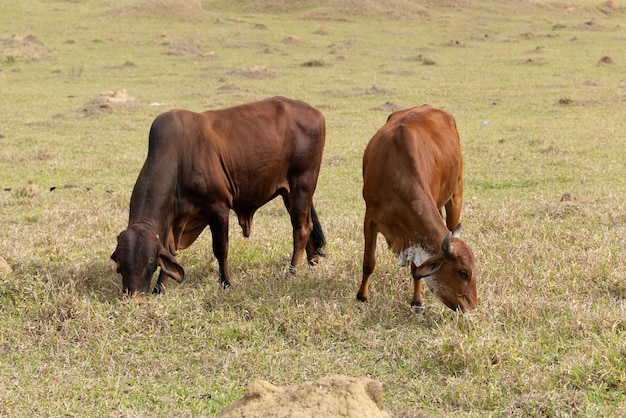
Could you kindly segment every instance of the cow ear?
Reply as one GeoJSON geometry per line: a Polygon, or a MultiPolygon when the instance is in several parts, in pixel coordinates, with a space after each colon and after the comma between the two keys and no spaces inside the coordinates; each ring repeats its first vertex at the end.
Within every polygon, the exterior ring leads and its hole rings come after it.
{"type": "Polygon", "coordinates": [[[431,275],[437,272],[441,267],[443,263],[442,262],[441,257],[436,255],[436,256],[431,257],[425,261],[419,266],[413,270],[413,279],[417,280],[431,275]]]}
{"type": "Polygon", "coordinates": [[[117,255],[115,250],[111,255],[110,257],[116,264],[116,271],[117,273],[121,273],[120,265],[119,264],[117,260],[117,255]]]}
{"type": "Polygon", "coordinates": [[[185,275],[183,267],[179,264],[173,255],[168,251],[163,248],[161,248],[158,255],[158,263],[161,268],[162,272],[176,281],[180,284],[184,279],[185,275]]]}

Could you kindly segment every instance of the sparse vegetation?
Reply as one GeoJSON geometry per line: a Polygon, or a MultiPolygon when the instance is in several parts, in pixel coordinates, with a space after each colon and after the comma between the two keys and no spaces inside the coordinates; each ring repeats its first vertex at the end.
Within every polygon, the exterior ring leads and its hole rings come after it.
{"type": "Polygon", "coordinates": [[[626,88],[625,11],[615,2],[596,0],[548,1],[329,1],[265,2],[166,0],[104,2],[99,0],[41,0],[1,4],[0,53],[0,256],[11,267],[0,269],[0,416],[215,416],[257,377],[279,385],[298,383],[334,373],[372,377],[383,384],[385,405],[395,417],[453,416],[623,416],[626,412],[626,188],[626,88]],[[148,129],[155,115],[172,107],[201,110],[228,106],[279,94],[308,101],[327,116],[327,143],[315,203],[328,240],[327,257],[315,268],[301,267],[295,277],[287,274],[292,242],[289,221],[280,201],[272,202],[256,214],[251,238],[243,239],[235,217],[230,224],[232,288],[220,291],[209,231],[178,256],[187,273],[187,281],[139,304],[120,300],[121,280],[109,259],[119,232],[126,226],[130,193],[146,154],[148,129]],[[354,301],[361,276],[363,203],[361,196],[361,158],[366,143],[392,110],[424,103],[445,108],[457,118],[465,156],[464,240],[473,248],[479,264],[479,308],[468,315],[456,315],[426,292],[424,316],[412,315],[407,297],[411,282],[380,239],[369,304],[354,301]],[[106,111],[86,114],[84,109],[104,92],[124,89],[136,100],[130,106],[109,103],[106,111]],[[611,65],[597,64],[610,56],[611,65]]]}

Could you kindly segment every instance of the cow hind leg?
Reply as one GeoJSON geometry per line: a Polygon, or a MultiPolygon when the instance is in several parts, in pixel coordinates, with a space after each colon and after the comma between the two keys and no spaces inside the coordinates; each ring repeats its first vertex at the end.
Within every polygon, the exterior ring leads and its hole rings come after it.
{"type": "Polygon", "coordinates": [[[446,222],[446,226],[450,231],[454,231],[458,224],[459,224],[462,207],[463,184],[461,179],[457,184],[456,188],[450,200],[445,204],[446,222]]]}
{"type": "Polygon", "coordinates": [[[312,223],[313,227],[306,247],[308,261],[310,265],[315,265],[319,262],[319,258],[325,256],[323,249],[325,245],[325,237],[318,217],[313,205],[311,203],[311,211],[310,209],[312,223]]]}
{"type": "Polygon", "coordinates": [[[369,301],[369,282],[376,265],[375,254],[378,231],[376,225],[366,216],[364,224],[364,251],[362,269],[362,281],[357,294],[357,300],[365,302],[369,301]]]}
{"type": "Polygon", "coordinates": [[[291,272],[295,272],[295,268],[300,264],[306,249],[308,256],[310,251],[314,251],[312,247],[307,248],[313,227],[311,196],[303,191],[294,191],[287,196],[282,196],[286,207],[289,213],[293,229],[293,252],[290,267],[291,272]]]}

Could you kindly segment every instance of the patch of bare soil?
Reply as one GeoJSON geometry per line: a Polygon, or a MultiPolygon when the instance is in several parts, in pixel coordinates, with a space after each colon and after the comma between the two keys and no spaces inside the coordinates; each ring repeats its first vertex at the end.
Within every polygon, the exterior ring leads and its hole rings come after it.
{"type": "Polygon", "coordinates": [[[584,202],[573,196],[569,193],[564,193],[561,197],[558,203],[550,204],[547,209],[547,213],[550,218],[565,218],[570,216],[579,212],[581,208],[581,206],[584,202]]]}
{"type": "Polygon", "coordinates": [[[614,64],[614,60],[609,56],[602,56],[598,62],[598,65],[612,65],[614,64]]]}
{"type": "Polygon", "coordinates": [[[194,56],[204,58],[216,57],[218,54],[214,51],[206,51],[204,47],[206,43],[205,39],[198,38],[175,38],[163,37],[161,44],[167,48],[164,53],[165,55],[180,56],[194,56]]]}
{"type": "Polygon", "coordinates": [[[410,0],[363,0],[359,1],[349,0],[333,0],[330,4],[326,4],[322,7],[313,8],[304,12],[302,16],[304,19],[317,20],[328,20],[337,19],[336,15],[339,14],[351,16],[384,16],[391,19],[404,20],[412,20],[418,18],[423,18],[429,16],[428,10],[417,2],[410,0]]]}
{"type": "Polygon", "coordinates": [[[583,30],[600,30],[605,29],[603,25],[599,24],[593,20],[590,20],[576,26],[576,29],[583,30]]]}
{"type": "Polygon", "coordinates": [[[341,20],[340,15],[355,15],[382,16],[406,20],[429,16],[428,10],[413,0],[333,0],[326,2],[321,7],[319,1],[313,0],[258,0],[253,2],[245,2],[242,6],[246,12],[265,13],[302,12],[301,18],[312,20],[341,20]]]}
{"type": "Polygon", "coordinates": [[[6,39],[2,39],[0,45],[0,61],[5,62],[28,61],[30,62],[39,61],[51,58],[49,51],[45,49],[42,43],[37,36],[31,34],[26,36],[14,35],[11,37],[6,39]]]}
{"type": "Polygon", "coordinates": [[[304,67],[326,67],[330,65],[330,64],[322,59],[312,59],[314,60],[309,60],[302,63],[301,66],[304,67]]]}
{"type": "Polygon", "coordinates": [[[148,0],[143,2],[115,8],[109,10],[104,14],[119,18],[157,18],[170,19],[184,21],[201,21],[205,20],[211,16],[211,14],[203,10],[200,0],[148,0]]]}
{"type": "Polygon", "coordinates": [[[218,417],[223,418],[280,418],[303,417],[330,418],[340,417],[351,418],[392,418],[384,409],[382,386],[377,382],[368,378],[357,378],[339,375],[332,375],[312,382],[307,382],[300,385],[283,387],[275,386],[265,381],[257,380],[250,385],[241,399],[226,407],[218,417]]]}
{"type": "Polygon", "coordinates": [[[416,2],[411,0],[363,0],[359,1],[347,0],[333,0],[333,7],[346,14],[380,16],[385,16],[393,19],[406,20],[429,16],[428,10],[416,2]]]}
{"type": "Polygon", "coordinates": [[[370,110],[379,111],[383,111],[391,113],[399,110],[403,109],[403,106],[387,101],[381,105],[373,108],[370,110]]]}
{"type": "Polygon", "coordinates": [[[135,98],[128,95],[127,89],[121,89],[119,90],[102,92],[99,97],[90,101],[84,105],[80,110],[85,117],[94,117],[113,112],[120,107],[137,104],[135,98]]]}
{"type": "Polygon", "coordinates": [[[419,54],[420,55],[410,57],[406,60],[411,61],[415,61],[420,63],[423,65],[436,65],[435,61],[429,57],[419,54]]]}
{"type": "Polygon", "coordinates": [[[356,97],[364,95],[385,95],[390,93],[390,90],[386,88],[373,85],[371,87],[367,88],[336,89],[332,89],[327,91],[327,93],[333,96],[340,97],[356,97]]]}
{"type": "Polygon", "coordinates": [[[235,69],[227,73],[227,75],[239,77],[259,79],[270,78],[276,76],[275,72],[263,66],[254,65],[246,69],[235,69]]]}
{"type": "Polygon", "coordinates": [[[283,44],[294,45],[299,45],[303,43],[303,41],[299,38],[295,36],[287,36],[281,41],[283,44]]]}
{"type": "MultiPolygon", "coordinates": [[[[572,15],[583,15],[587,16],[592,15],[605,15],[619,13],[621,13],[625,10],[619,4],[618,0],[613,0],[603,1],[599,0],[594,4],[579,4],[584,2],[562,1],[551,1],[547,2],[534,0],[530,1],[525,0],[516,3],[521,7],[532,8],[538,10],[542,10],[562,12],[572,15]]],[[[511,2],[504,0],[503,1],[508,7],[511,3],[511,2]]]]}
{"type": "Polygon", "coordinates": [[[9,276],[13,271],[12,267],[9,264],[4,258],[0,257],[0,278],[5,278],[9,276]]]}

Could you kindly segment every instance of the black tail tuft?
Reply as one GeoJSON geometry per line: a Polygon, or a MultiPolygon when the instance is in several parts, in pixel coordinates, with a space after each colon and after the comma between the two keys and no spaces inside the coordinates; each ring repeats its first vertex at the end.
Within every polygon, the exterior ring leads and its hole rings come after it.
{"type": "Polygon", "coordinates": [[[323,256],[327,255],[322,251],[326,243],[325,237],[320,223],[316,212],[313,205],[311,205],[311,215],[313,224],[313,228],[311,233],[311,237],[315,246],[315,250],[318,255],[323,256]]]}

